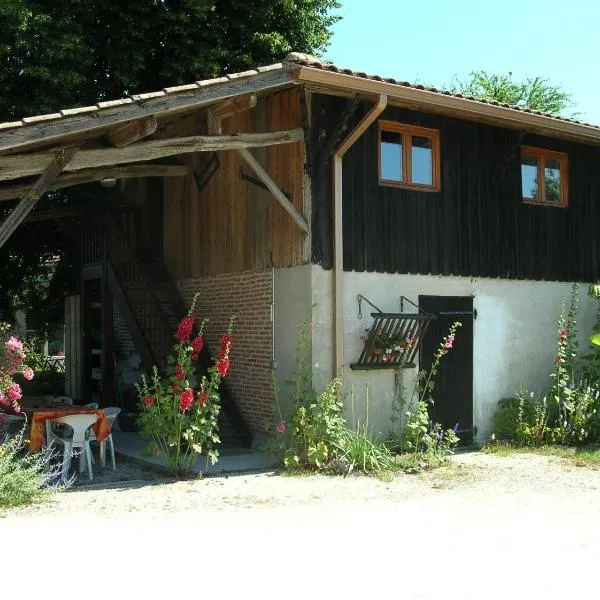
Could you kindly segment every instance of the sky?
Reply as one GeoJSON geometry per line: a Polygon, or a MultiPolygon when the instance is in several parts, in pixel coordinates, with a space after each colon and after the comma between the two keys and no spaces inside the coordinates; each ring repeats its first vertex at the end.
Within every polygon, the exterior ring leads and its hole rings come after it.
{"type": "Polygon", "coordinates": [[[600,125],[600,2],[596,0],[572,0],[568,2],[553,0],[339,0],[343,6],[338,13],[344,18],[334,26],[334,36],[324,57],[338,66],[382,76],[442,87],[456,77],[466,79],[471,71],[484,70],[490,73],[512,73],[517,80],[541,75],[573,96],[575,107],[566,110],[568,116],[575,112],[578,119],[600,125]]]}

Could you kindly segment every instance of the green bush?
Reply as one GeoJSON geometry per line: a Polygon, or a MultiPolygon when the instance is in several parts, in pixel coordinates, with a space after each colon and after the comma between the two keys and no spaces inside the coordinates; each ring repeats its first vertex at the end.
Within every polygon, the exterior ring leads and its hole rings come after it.
{"type": "Polygon", "coordinates": [[[48,450],[36,453],[29,453],[24,445],[23,438],[24,430],[21,433],[3,441],[0,445],[0,508],[8,508],[26,505],[47,499],[51,493],[58,489],[52,483],[58,479],[59,472],[51,466],[52,452],[48,450]]]}

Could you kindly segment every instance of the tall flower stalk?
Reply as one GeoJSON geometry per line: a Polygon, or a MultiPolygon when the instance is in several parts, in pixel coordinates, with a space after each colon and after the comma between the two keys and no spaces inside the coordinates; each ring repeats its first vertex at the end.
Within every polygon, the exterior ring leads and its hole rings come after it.
{"type": "Polygon", "coordinates": [[[204,345],[204,335],[207,319],[200,321],[197,337],[191,338],[195,322],[194,312],[197,295],[188,314],[179,324],[172,355],[167,359],[167,367],[162,375],[155,366],[150,378],[143,377],[137,388],[141,410],[138,420],[142,434],[151,441],[150,450],[163,456],[172,472],[179,477],[192,473],[198,456],[204,453],[213,465],[218,460],[218,451],[214,446],[220,442],[218,435],[218,417],[221,409],[218,391],[222,379],[226,377],[230,367],[230,354],[233,341],[231,335],[234,318],[230,319],[227,333],[222,336],[218,356],[213,366],[199,379],[196,375],[196,365],[204,345]]]}

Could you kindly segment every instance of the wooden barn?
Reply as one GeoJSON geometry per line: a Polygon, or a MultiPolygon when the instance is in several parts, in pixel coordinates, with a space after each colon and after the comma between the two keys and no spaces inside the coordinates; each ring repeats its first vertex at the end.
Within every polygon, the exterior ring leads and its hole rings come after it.
{"type": "MultiPolygon", "coordinates": [[[[236,445],[256,441],[271,415],[274,376],[281,386],[293,370],[299,324],[311,320],[313,380],[317,390],[336,374],[343,377],[350,415],[350,390],[355,418],[363,420],[367,406],[372,427],[385,433],[402,378],[409,391],[415,370],[428,365],[441,336],[455,319],[463,324],[440,377],[435,406],[436,418],[482,440],[491,432],[491,417],[498,400],[522,387],[543,387],[552,360],[556,317],[572,282],[597,282],[600,271],[597,234],[600,224],[600,129],[587,124],[337,68],[306,55],[292,53],[282,63],[154,92],[0,124],[0,201],[21,199],[0,229],[0,246],[36,213],[36,203],[46,191],[80,185],[98,186],[97,199],[85,206],[53,210],[49,217],[73,223],[81,239],[81,293],[66,299],[68,392],[75,397],[114,403],[120,363],[138,356],[145,369],[162,362],[170,349],[176,324],[198,292],[198,314],[210,318],[206,364],[231,314],[236,314],[231,375],[222,393],[224,433],[236,445]]],[[[582,297],[583,325],[591,323],[593,307],[582,297]]]]}

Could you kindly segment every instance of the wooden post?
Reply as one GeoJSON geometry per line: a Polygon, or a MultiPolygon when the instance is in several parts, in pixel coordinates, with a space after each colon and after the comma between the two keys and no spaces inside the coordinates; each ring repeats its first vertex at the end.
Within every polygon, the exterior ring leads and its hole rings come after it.
{"type": "Polygon", "coordinates": [[[78,150],[78,148],[70,148],[53,150],[54,157],[47,169],[38,179],[25,194],[20,202],[13,210],[9,216],[0,227],[0,248],[2,248],[6,242],[26,217],[33,208],[41,196],[61,173],[64,167],[78,150]]]}

